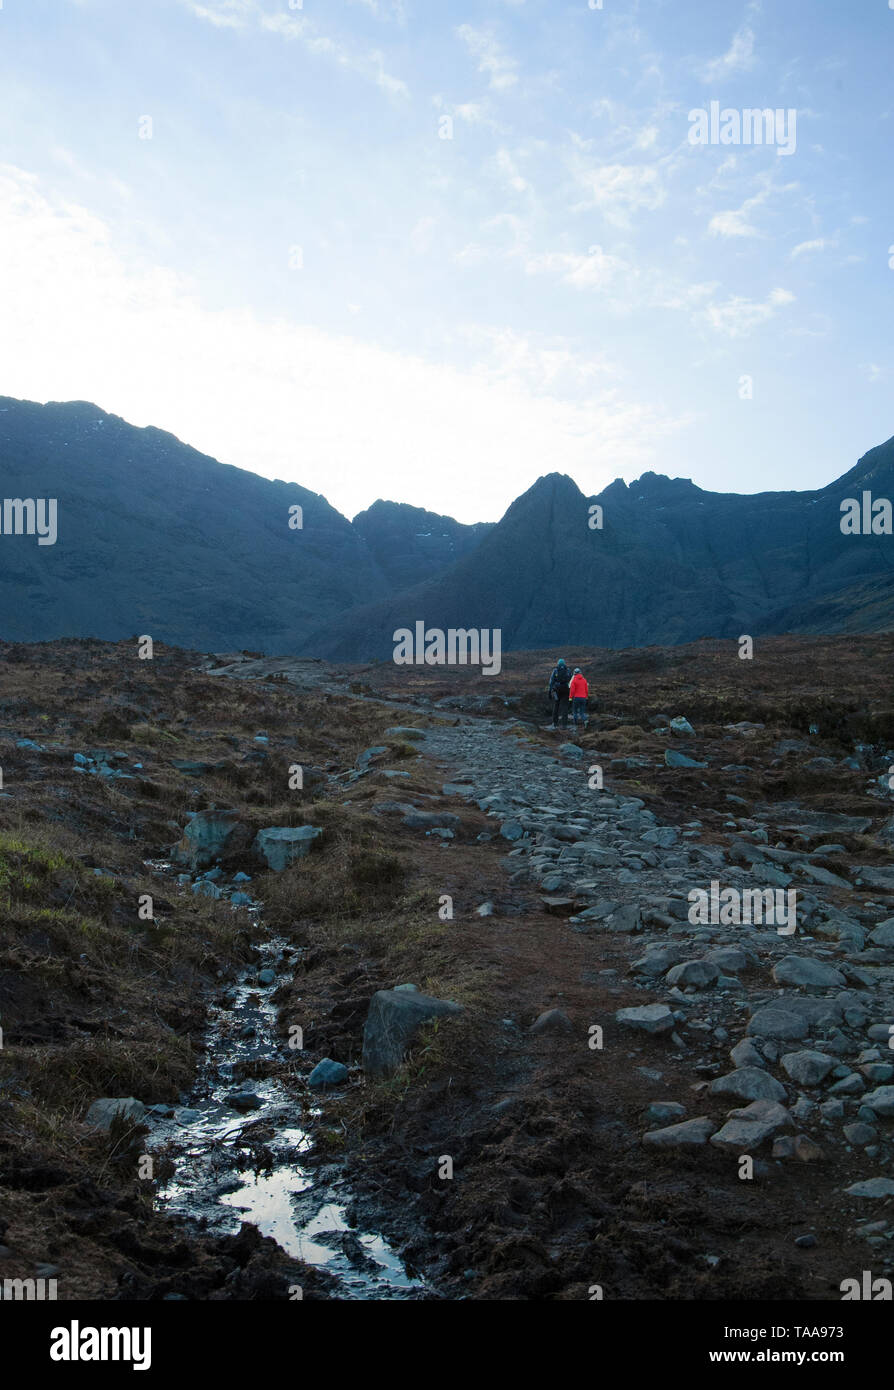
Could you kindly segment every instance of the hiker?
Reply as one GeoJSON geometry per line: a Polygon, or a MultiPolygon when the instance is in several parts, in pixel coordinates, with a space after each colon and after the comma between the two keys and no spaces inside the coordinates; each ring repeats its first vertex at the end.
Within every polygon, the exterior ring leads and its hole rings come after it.
{"type": "Polygon", "coordinates": [[[588,722],[587,702],[588,694],[588,684],[580,669],[575,667],[569,689],[573,719],[576,728],[580,721],[585,730],[588,722]]]}
{"type": "Polygon", "coordinates": [[[564,660],[560,657],[551,675],[549,687],[550,698],[554,701],[553,708],[553,727],[558,729],[559,719],[561,715],[563,727],[567,728],[568,720],[570,674],[564,660]]]}

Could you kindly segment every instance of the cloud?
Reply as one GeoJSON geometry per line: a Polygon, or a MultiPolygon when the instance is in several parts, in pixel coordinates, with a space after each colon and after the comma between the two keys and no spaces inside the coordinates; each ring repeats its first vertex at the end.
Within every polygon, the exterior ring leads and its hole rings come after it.
{"type": "Polygon", "coordinates": [[[814,252],[822,252],[838,245],[837,241],[823,238],[818,238],[800,243],[794,247],[790,254],[791,258],[795,259],[803,255],[814,252]]]}
{"type": "Polygon", "coordinates": [[[627,223],[631,213],[642,210],[654,211],[664,203],[666,195],[659,168],[653,165],[608,164],[594,167],[586,165],[576,155],[572,160],[572,170],[575,181],[584,196],[582,201],[575,206],[575,210],[598,208],[608,220],[622,225],[627,223]]]}
{"type": "Polygon", "coordinates": [[[495,157],[496,166],[505,183],[515,192],[524,192],[529,190],[531,184],[521,175],[515,160],[511,153],[506,148],[500,148],[495,157]]]}
{"type": "Polygon", "coordinates": [[[538,274],[545,273],[555,275],[563,282],[578,288],[595,289],[606,289],[621,271],[627,268],[623,261],[604,252],[600,246],[592,246],[588,255],[560,252],[549,252],[532,255],[526,259],[525,269],[528,274],[538,274]]]}
{"type": "Polygon", "coordinates": [[[732,338],[745,336],[774,317],[779,309],[794,301],[795,295],[780,287],[771,291],[766,300],[761,302],[744,297],[734,296],[723,302],[709,305],[704,309],[702,316],[713,329],[732,338]]]}
{"type": "Polygon", "coordinates": [[[465,23],[457,28],[456,33],[465,44],[471,54],[478,62],[478,70],[488,74],[490,87],[499,91],[505,91],[518,82],[517,61],[502,50],[492,31],[478,28],[465,23]]]}
{"type": "Polygon", "coordinates": [[[377,50],[363,51],[355,49],[322,32],[313,21],[300,12],[266,8],[262,0],[189,0],[180,0],[193,15],[219,28],[241,30],[252,26],[264,32],[278,35],[287,40],[298,41],[312,54],[330,59],[340,67],[371,81],[391,96],[405,97],[409,95],[407,84],[387,71],[382,53],[377,50]]]}
{"type": "Polygon", "coordinates": [[[261,317],[243,308],[207,308],[192,281],[166,268],[125,258],[116,248],[107,225],[87,209],[48,195],[33,174],[0,165],[0,301],[4,306],[4,332],[0,341],[0,378],[10,395],[37,400],[89,400],[139,426],[156,425],[222,460],[268,476],[301,482],[349,513],[386,494],[452,514],[460,501],[462,520],[494,518],[550,464],[575,473],[585,491],[597,490],[623,470],[632,472],[654,464],[663,440],[683,424],[652,405],[623,397],[616,382],[600,390],[609,369],[559,341],[543,344],[500,330],[471,334],[456,366],[282,317],[261,317]]]}
{"type": "Polygon", "coordinates": [[[745,200],[739,209],[722,211],[711,218],[708,227],[709,234],[713,236],[754,238],[762,235],[748,219],[752,210],[766,202],[770,191],[766,189],[761,192],[745,200]]]}
{"type": "Polygon", "coordinates": [[[754,65],[754,55],[755,35],[750,26],[745,24],[736,32],[726,53],[712,60],[705,66],[704,75],[706,81],[718,81],[732,73],[750,70],[754,65]]]}

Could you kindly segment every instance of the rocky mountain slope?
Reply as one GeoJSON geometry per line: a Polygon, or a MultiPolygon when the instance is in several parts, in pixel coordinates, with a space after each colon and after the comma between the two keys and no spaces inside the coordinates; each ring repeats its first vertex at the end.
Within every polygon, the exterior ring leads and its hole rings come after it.
{"type": "Polygon", "coordinates": [[[894,625],[894,535],[843,535],[840,504],[847,497],[894,498],[894,439],[873,450],[839,480],[818,491],[746,495],[706,493],[689,481],[647,473],[629,487],[618,479],[594,498],[585,498],[571,479],[558,473],[542,478],[517,501],[474,551],[444,573],[408,591],[347,614],[339,623],[313,633],[306,650],[334,659],[387,659],[393,651],[392,631],[421,619],[434,628],[500,628],[504,650],[582,643],[616,647],[685,642],[704,636],[732,637],[792,631],[886,630],[894,625]],[[593,504],[602,507],[602,529],[589,528],[593,504]]]}
{"type": "Polygon", "coordinates": [[[391,593],[402,570],[429,577],[469,546],[477,530],[413,509],[377,502],[356,528],[319,495],[293,483],[273,482],[205,456],[161,430],[136,428],[86,402],[40,405],[0,396],[0,452],[4,498],[57,499],[58,534],[54,544],[39,544],[36,536],[0,533],[0,635],[8,640],[42,640],[66,636],[117,639],[144,632],[161,641],[208,648],[234,646],[296,652],[312,629],[359,604],[391,593]],[[290,526],[290,507],[302,508],[301,529],[290,526]],[[430,545],[413,533],[427,530],[434,534],[430,545]]]}
{"type": "Polygon", "coordinates": [[[56,498],[59,533],[54,545],[0,528],[0,635],[16,641],[90,635],[117,639],[137,633],[189,646],[246,648],[343,660],[389,659],[393,632],[422,618],[430,627],[500,628],[504,650],[583,643],[614,647],[782,632],[879,631],[894,626],[894,535],[841,533],[842,499],[894,497],[894,439],[872,450],[841,479],[818,491],[744,495],[707,493],[688,481],[647,473],[629,487],[618,479],[595,498],[585,498],[571,479],[555,472],[542,478],[512,504],[499,524],[466,526],[411,506],[381,500],[349,522],[316,493],[215,462],[157,429],[138,429],[85,403],[38,405],[0,397],[0,445],[6,498],[56,498]],[[302,527],[290,527],[290,508],[302,508],[302,527]],[[590,526],[594,507],[601,508],[601,527],[590,526]]]}

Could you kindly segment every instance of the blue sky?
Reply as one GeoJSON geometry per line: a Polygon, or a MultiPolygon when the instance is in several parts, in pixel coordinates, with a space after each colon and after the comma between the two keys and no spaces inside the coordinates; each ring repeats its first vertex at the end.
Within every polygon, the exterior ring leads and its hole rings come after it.
{"type": "Polygon", "coordinates": [[[750,0],[604,0],[601,10],[583,0],[303,0],[4,0],[0,9],[0,393],[38,399],[89,399],[137,424],[156,424],[224,461],[310,486],[350,516],[380,495],[472,519],[493,519],[543,472],[567,471],[586,493],[653,468],[712,489],[749,492],[825,485],[894,432],[893,255],[894,11],[885,0],[750,0]],[[719,106],[795,110],[796,146],[691,143],[689,112],[719,106]]]}

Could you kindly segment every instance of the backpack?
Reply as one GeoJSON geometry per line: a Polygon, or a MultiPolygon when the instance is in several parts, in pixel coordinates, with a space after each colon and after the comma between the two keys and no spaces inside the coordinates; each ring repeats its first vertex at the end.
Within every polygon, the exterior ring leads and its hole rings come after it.
{"type": "Polygon", "coordinates": [[[570,685],[571,676],[568,667],[555,667],[553,674],[551,683],[554,689],[567,692],[570,685]]]}

